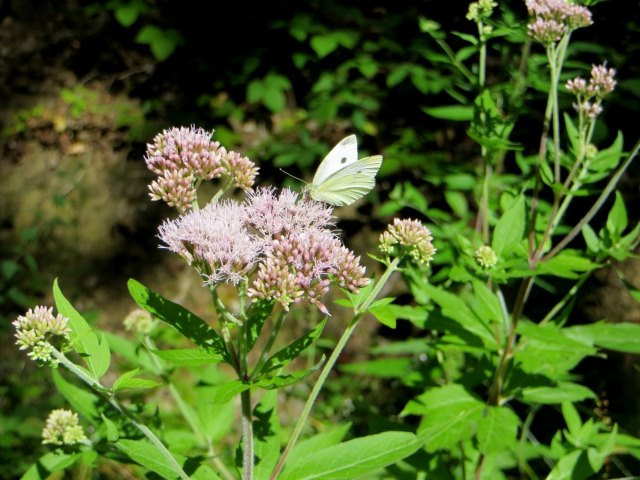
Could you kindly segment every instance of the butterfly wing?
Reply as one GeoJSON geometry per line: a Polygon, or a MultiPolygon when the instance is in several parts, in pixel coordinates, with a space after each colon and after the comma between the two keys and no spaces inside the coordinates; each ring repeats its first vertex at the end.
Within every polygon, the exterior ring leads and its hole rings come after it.
{"type": "Polygon", "coordinates": [[[379,155],[364,158],[349,164],[345,167],[335,172],[318,185],[313,184],[310,190],[310,196],[316,200],[338,206],[344,206],[352,203],[366,194],[375,186],[375,177],[382,163],[383,157],[379,155]]]}
{"type": "Polygon", "coordinates": [[[321,184],[333,174],[345,167],[358,161],[357,154],[357,140],[355,135],[349,135],[341,140],[327,155],[320,164],[315,174],[311,185],[317,187],[321,184]]]}

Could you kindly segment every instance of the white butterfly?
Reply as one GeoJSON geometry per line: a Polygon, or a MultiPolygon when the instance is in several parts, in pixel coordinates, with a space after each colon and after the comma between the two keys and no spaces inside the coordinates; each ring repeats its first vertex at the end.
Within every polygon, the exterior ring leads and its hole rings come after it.
{"type": "Polygon", "coordinates": [[[350,135],[341,140],[329,153],[320,164],[314,176],[312,183],[307,186],[307,190],[313,199],[336,206],[344,206],[352,203],[366,194],[375,186],[375,177],[381,165],[383,157],[379,155],[366,157],[358,160],[357,151],[357,140],[355,135],[350,135]]]}

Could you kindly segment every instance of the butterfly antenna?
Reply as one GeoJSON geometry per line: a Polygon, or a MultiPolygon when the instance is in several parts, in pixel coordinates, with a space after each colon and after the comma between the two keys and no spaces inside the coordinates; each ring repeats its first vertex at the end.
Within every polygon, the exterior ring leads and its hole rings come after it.
{"type": "Polygon", "coordinates": [[[287,172],[281,168],[279,170],[285,174],[305,184],[308,183],[298,177],[295,176],[287,172]]]}

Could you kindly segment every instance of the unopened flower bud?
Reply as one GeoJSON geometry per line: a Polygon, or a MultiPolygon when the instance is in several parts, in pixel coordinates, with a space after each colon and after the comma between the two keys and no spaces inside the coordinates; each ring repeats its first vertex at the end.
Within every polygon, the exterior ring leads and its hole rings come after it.
{"type": "Polygon", "coordinates": [[[485,245],[478,248],[475,252],[475,258],[478,264],[485,269],[489,269],[494,267],[497,263],[498,259],[493,249],[489,245],[485,245]]]}
{"type": "Polygon", "coordinates": [[[413,220],[409,219],[403,220],[396,218],[394,221],[380,237],[380,250],[390,257],[405,256],[411,261],[419,264],[426,265],[430,263],[436,251],[432,243],[432,236],[429,230],[417,220],[413,220]]]}
{"type": "Polygon", "coordinates": [[[79,423],[78,415],[70,410],[60,409],[56,409],[51,412],[47,418],[46,425],[42,432],[43,444],[64,445],[72,445],[85,442],[87,440],[82,427],[79,423]]]}

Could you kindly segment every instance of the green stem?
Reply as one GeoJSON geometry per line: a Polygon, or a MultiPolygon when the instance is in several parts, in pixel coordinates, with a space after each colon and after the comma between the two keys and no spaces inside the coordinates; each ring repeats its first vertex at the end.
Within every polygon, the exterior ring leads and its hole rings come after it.
{"type": "Polygon", "coordinates": [[[252,407],[251,403],[250,388],[241,392],[242,418],[242,431],[243,453],[243,480],[253,480],[254,455],[254,447],[252,421],[252,407]]]}
{"type": "Polygon", "coordinates": [[[591,208],[587,213],[562,240],[545,255],[541,260],[544,261],[553,257],[577,236],[580,232],[585,224],[589,223],[602,206],[606,201],[615,188],[620,178],[633,160],[637,156],[640,149],[640,140],[638,140],[631,153],[624,163],[620,166],[618,170],[610,180],[604,190],[591,208]]]}
{"type": "Polygon", "coordinates": [[[354,316],[350,323],[341,336],[330,357],[321,372],[305,404],[302,412],[295,426],[291,436],[270,478],[271,480],[275,480],[281,471],[287,459],[298,439],[319,393],[350,337],[359,323],[359,321],[373,302],[393,272],[397,270],[399,262],[399,258],[395,258],[389,265],[380,279],[375,285],[365,300],[358,306],[354,310],[354,316]]]}
{"type": "Polygon", "coordinates": [[[68,359],[65,355],[54,348],[53,353],[56,359],[66,368],[96,392],[115,409],[122,415],[126,417],[158,450],[181,479],[185,480],[189,480],[189,476],[187,475],[171,453],[155,434],[145,425],[139,422],[132,413],[115,398],[107,393],[108,389],[103,386],[96,380],[68,359]]]}

